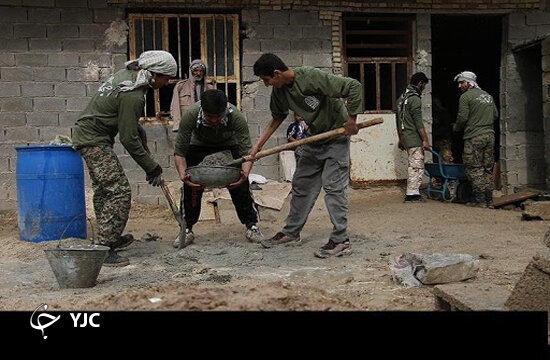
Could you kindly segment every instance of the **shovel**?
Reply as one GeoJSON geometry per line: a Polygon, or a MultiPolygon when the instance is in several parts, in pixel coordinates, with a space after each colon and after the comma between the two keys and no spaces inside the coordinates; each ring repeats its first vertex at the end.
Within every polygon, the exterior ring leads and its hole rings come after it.
{"type": "MultiPolygon", "coordinates": [[[[196,183],[211,188],[224,187],[238,180],[241,169],[237,166],[244,162],[251,161],[286,150],[294,149],[301,145],[328,139],[341,135],[345,133],[345,128],[341,127],[330,131],[308,137],[304,139],[292,142],[261,151],[256,154],[254,159],[250,154],[223,165],[212,165],[206,166],[202,165],[194,166],[187,168],[187,172],[191,175],[191,180],[196,183]]],[[[356,125],[360,129],[383,123],[383,118],[376,118],[371,120],[362,122],[356,125]]]]}
{"type": "Polygon", "coordinates": [[[174,217],[180,226],[180,230],[178,235],[179,243],[179,249],[182,249],[190,244],[185,243],[186,238],[185,234],[186,224],[184,217],[180,213],[175,201],[163,178],[160,185],[165,196],[168,202],[174,217]]]}
{"type": "MultiPolygon", "coordinates": [[[[224,165],[225,166],[233,166],[241,164],[241,163],[254,160],[283,151],[294,149],[301,145],[320,141],[336,137],[345,133],[345,128],[343,127],[332,130],[308,137],[303,139],[278,146],[258,152],[254,157],[247,155],[224,165]]],[[[362,122],[357,124],[357,128],[361,129],[378,124],[383,123],[383,118],[375,118],[371,120],[362,122]]]]}

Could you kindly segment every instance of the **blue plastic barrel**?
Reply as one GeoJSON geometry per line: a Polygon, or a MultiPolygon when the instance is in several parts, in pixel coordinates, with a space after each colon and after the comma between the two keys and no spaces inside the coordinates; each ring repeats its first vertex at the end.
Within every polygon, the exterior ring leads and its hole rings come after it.
{"type": "Polygon", "coordinates": [[[17,154],[16,174],[18,213],[18,222],[20,239],[25,241],[38,242],[72,237],[79,238],[86,238],[86,215],[84,191],[84,174],[81,156],[69,145],[34,145],[15,147],[17,154]]]}

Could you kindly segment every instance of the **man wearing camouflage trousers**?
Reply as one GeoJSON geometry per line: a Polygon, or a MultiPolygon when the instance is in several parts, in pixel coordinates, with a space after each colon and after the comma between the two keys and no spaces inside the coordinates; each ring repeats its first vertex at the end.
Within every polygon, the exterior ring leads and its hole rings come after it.
{"type": "Polygon", "coordinates": [[[112,76],[103,83],[79,117],[73,130],[72,142],[75,149],[80,152],[88,168],[94,194],[93,199],[98,228],[98,243],[109,247],[108,257],[104,261],[104,266],[125,266],[129,264],[128,258],[118,255],[116,250],[128,245],[134,239],[129,235],[121,236],[127,222],[131,205],[131,188],[123,169],[113,149],[114,139],[118,132],[121,143],[129,154],[146,173],[146,179],[152,186],[159,186],[161,182],[162,167],[149,155],[144,129],[138,124],[145,105],[145,95],[149,87],[156,89],[167,85],[170,78],[176,75],[177,65],[172,55],[164,51],[145,51],[138,59],[126,62],[126,69],[121,70],[112,76]]]}
{"type": "Polygon", "coordinates": [[[465,131],[463,136],[464,142],[463,160],[465,167],[466,173],[472,184],[473,199],[467,205],[493,208],[492,192],[493,188],[494,144],[495,140],[493,124],[498,117],[498,111],[491,95],[481,89],[476,82],[477,77],[473,72],[463,71],[453,79],[458,82],[458,88],[464,93],[460,96],[457,120],[454,126],[454,131],[465,131]]]}

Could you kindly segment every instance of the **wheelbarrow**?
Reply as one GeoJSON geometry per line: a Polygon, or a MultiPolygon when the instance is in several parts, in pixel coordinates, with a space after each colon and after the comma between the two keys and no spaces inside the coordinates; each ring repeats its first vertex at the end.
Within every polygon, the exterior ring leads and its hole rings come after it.
{"type": "Polygon", "coordinates": [[[464,164],[445,164],[437,151],[429,150],[437,159],[437,163],[425,163],[425,175],[429,177],[427,192],[427,196],[431,199],[439,199],[450,202],[466,202],[471,194],[471,185],[467,177],[464,164]]]}
{"type": "MultiPolygon", "coordinates": [[[[296,141],[288,143],[258,152],[254,159],[251,155],[247,155],[223,165],[193,166],[187,168],[191,181],[208,188],[214,188],[225,187],[239,179],[241,169],[240,165],[245,162],[259,159],[266,156],[278,153],[282,151],[294,149],[301,145],[307,144],[336,137],[345,133],[345,127],[332,130],[296,141]]],[[[376,118],[371,120],[362,122],[357,124],[359,129],[369,127],[383,122],[383,118],[376,118]]]]}

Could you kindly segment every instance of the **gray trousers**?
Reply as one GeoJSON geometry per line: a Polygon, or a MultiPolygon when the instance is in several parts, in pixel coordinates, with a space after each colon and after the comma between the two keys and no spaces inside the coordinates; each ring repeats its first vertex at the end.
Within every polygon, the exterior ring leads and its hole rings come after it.
{"type": "Polygon", "coordinates": [[[296,235],[301,232],[320,192],[322,186],[325,192],[325,202],[333,227],[330,239],[336,243],[340,243],[348,239],[347,229],[348,215],[349,154],[350,145],[349,136],[340,136],[321,144],[309,144],[303,145],[303,150],[292,180],[292,195],[290,203],[290,211],[287,217],[285,226],[282,230],[283,233],[296,235]]]}

